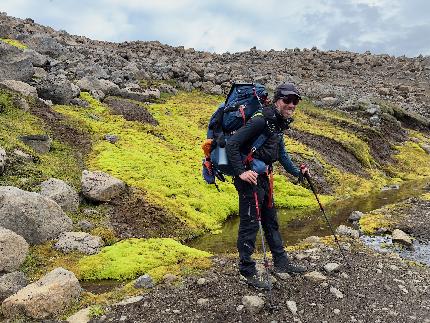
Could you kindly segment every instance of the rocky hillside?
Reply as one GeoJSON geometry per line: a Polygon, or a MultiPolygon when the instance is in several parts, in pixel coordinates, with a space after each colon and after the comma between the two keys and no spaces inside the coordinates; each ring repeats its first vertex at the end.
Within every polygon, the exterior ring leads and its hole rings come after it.
{"type": "MultiPolygon", "coordinates": [[[[295,82],[306,97],[296,111],[295,120],[284,142],[294,161],[308,163],[323,202],[367,193],[430,175],[430,128],[429,91],[430,61],[428,57],[408,58],[334,51],[306,50],[262,51],[254,48],[246,52],[214,54],[149,42],[107,43],[73,35],[34,23],[31,19],[20,20],[1,13],[0,21],[0,251],[0,293],[3,319],[61,317],[88,306],[92,316],[100,316],[105,307],[128,296],[139,295],[162,281],[172,288],[182,278],[210,268],[209,278],[227,262],[226,278],[234,267],[230,259],[211,261],[209,253],[184,246],[184,241],[209,231],[216,233],[228,217],[237,213],[236,193],[231,183],[222,183],[220,192],[204,183],[200,175],[202,152],[200,146],[205,137],[207,121],[234,81],[262,82],[271,91],[281,82],[295,82]],[[84,280],[98,286],[105,279],[125,282],[100,295],[80,289],[84,280]]],[[[389,211],[363,217],[360,233],[373,233],[382,227],[388,232],[401,228],[419,237],[426,231],[428,198],[400,206],[401,220],[391,221],[389,211]],[[424,209],[411,215],[404,209],[424,209]],[[418,217],[420,226],[412,225],[418,217]]],[[[313,194],[279,169],[275,173],[276,202],[279,207],[296,208],[315,206],[313,194]]],[[[247,319],[239,305],[244,288],[215,283],[221,294],[234,299],[234,320],[247,319]]],[[[349,278],[369,274],[362,265],[358,271],[334,275],[329,283],[346,290],[349,278]]],[[[329,243],[322,245],[317,242],[322,263],[309,261],[308,265],[316,270],[334,257],[329,243]]],[[[415,294],[424,297],[429,270],[408,267],[395,261],[411,272],[409,283],[418,275],[426,277],[415,294]]],[[[211,309],[206,313],[215,321],[219,318],[207,300],[212,297],[197,286],[196,303],[211,309]]],[[[319,315],[317,309],[332,305],[323,303],[325,284],[320,295],[312,300],[309,320],[319,315]]],[[[279,316],[261,314],[261,318],[288,320],[297,314],[293,308],[279,316]]],[[[192,307],[185,301],[180,310],[197,320],[209,317],[191,315],[192,307]]],[[[170,295],[185,295],[195,289],[191,277],[187,289],[177,290],[170,295]]],[[[148,306],[157,309],[166,292],[162,290],[148,306]]],[[[357,295],[379,296],[367,293],[365,282],[355,286],[357,295]]],[[[122,308],[103,318],[120,321],[122,308]]],[[[123,315],[143,320],[132,306],[123,315]]],[[[391,274],[377,282],[393,288],[391,274]]],[[[350,254],[360,263],[361,245],[350,254]]],[[[351,306],[337,308],[351,316],[351,306]]],[[[170,318],[169,310],[153,319],[170,318]]],[[[366,320],[374,317],[366,312],[357,316],[366,320]]],[[[420,319],[428,306],[417,307],[420,319]]],[[[385,259],[381,268],[391,268],[390,260],[385,259]]],[[[404,300],[404,308],[417,305],[404,300]]],[[[223,311],[228,314],[232,309],[226,306],[223,311]]]]}

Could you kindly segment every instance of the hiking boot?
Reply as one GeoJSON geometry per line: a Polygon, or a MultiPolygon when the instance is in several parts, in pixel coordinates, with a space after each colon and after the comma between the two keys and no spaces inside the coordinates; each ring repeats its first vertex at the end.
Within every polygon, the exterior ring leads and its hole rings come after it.
{"type": "Polygon", "coordinates": [[[254,275],[245,277],[247,284],[255,288],[255,289],[266,290],[270,290],[271,288],[271,283],[266,281],[264,278],[255,274],[254,275]]]}
{"type": "Polygon", "coordinates": [[[273,269],[274,273],[279,274],[281,273],[296,274],[302,273],[306,271],[306,268],[297,264],[296,264],[289,262],[284,265],[280,266],[276,266],[276,264],[273,269]]]}

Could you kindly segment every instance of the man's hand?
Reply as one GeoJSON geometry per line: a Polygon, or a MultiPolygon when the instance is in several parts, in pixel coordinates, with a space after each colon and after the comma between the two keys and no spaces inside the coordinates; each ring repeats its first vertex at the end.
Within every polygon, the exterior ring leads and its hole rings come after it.
{"type": "Polygon", "coordinates": [[[305,178],[310,177],[310,173],[308,168],[307,165],[303,164],[302,165],[301,163],[300,168],[301,173],[305,178]]]}
{"type": "Polygon", "coordinates": [[[239,175],[239,178],[253,185],[257,185],[257,181],[258,173],[255,172],[251,170],[248,170],[239,175]]]}

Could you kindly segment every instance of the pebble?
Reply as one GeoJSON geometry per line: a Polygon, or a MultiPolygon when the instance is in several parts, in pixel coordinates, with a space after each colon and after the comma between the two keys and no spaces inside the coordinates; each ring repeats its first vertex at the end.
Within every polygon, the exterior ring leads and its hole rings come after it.
{"type": "Polygon", "coordinates": [[[181,313],[179,312],[181,311],[176,309],[172,311],[173,313],[177,314],[181,313]]]}
{"type": "Polygon", "coordinates": [[[236,308],[237,311],[240,312],[243,310],[244,306],[245,305],[238,305],[236,308]]]}
{"type": "Polygon", "coordinates": [[[326,263],[328,264],[324,265],[324,270],[329,273],[333,272],[337,272],[339,270],[340,266],[339,264],[335,263],[326,263]]]}
{"type": "Polygon", "coordinates": [[[405,286],[401,285],[398,285],[399,289],[405,294],[408,294],[408,291],[405,286]]]}
{"type": "Polygon", "coordinates": [[[340,315],[340,310],[336,308],[336,309],[333,310],[334,314],[338,315],[339,313],[340,315]]]}
{"type": "Polygon", "coordinates": [[[197,280],[197,284],[200,285],[205,285],[207,282],[208,281],[204,278],[200,278],[197,280]]]}
{"type": "Polygon", "coordinates": [[[297,306],[295,301],[287,301],[287,306],[290,311],[293,315],[296,315],[297,313],[297,306]]]}
{"type": "Polygon", "coordinates": [[[328,278],[319,272],[317,271],[311,271],[313,272],[306,273],[304,276],[304,278],[310,281],[315,282],[321,282],[327,279],[328,278]]]}
{"type": "Polygon", "coordinates": [[[278,273],[277,275],[279,279],[284,280],[288,280],[291,276],[287,273],[278,273]]]}
{"type": "Polygon", "coordinates": [[[200,305],[207,305],[205,304],[209,303],[209,299],[205,298],[200,298],[197,300],[197,304],[200,305]]]}
{"type": "Polygon", "coordinates": [[[248,296],[243,296],[242,301],[243,304],[250,313],[253,314],[259,313],[263,308],[264,304],[264,300],[261,297],[257,296],[252,296],[246,295],[248,296]]]}
{"type": "Polygon", "coordinates": [[[334,287],[330,287],[330,291],[336,298],[341,299],[344,297],[343,293],[336,288],[334,287]]]}

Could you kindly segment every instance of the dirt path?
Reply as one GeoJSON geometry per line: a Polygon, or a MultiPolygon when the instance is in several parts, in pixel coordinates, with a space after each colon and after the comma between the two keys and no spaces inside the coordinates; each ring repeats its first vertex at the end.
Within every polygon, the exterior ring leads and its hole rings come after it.
{"type": "Polygon", "coordinates": [[[325,245],[318,245],[306,250],[298,251],[292,254],[296,261],[308,267],[309,271],[317,270],[327,277],[324,281],[312,281],[302,276],[295,276],[282,280],[278,279],[274,284],[273,294],[275,309],[269,309],[267,294],[259,292],[247,286],[241,279],[237,271],[236,258],[231,256],[215,257],[213,268],[199,277],[188,278],[176,285],[161,284],[142,295],[142,299],[132,304],[112,306],[106,314],[92,322],[274,322],[430,322],[430,271],[428,267],[423,267],[408,263],[395,255],[380,255],[365,247],[358,240],[347,243],[350,247],[346,254],[351,264],[351,268],[346,268],[335,249],[325,245]],[[245,295],[258,296],[265,301],[264,307],[254,313],[246,306],[241,306],[245,295]],[[339,271],[328,273],[322,267],[331,262],[341,264],[339,271]],[[288,305],[287,301],[295,301],[297,312],[294,316],[288,305]]]}

